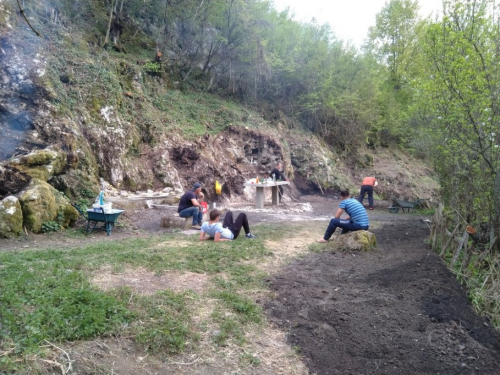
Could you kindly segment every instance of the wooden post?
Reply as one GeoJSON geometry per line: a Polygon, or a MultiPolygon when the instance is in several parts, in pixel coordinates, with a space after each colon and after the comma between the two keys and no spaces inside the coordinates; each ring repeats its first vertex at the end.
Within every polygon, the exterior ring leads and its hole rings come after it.
{"type": "MultiPolygon", "coordinates": [[[[450,238],[447,243],[443,246],[439,255],[442,259],[443,258],[447,249],[453,240],[456,232],[458,229],[460,225],[459,223],[455,228],[452,233],[449,234],[450,238]]],[[[448,231],[447,233],[449,233],[448,231]]]]}
{"type": "Polygon", "coordinates": [[[450,263],[450,268],[453,268],[456,262],[457,261],[461,251],[465,244],[468,240],[469,235],[467,231],[465,231],[459,243],[459,245],[455,251],[452,259],[450,263]]]}

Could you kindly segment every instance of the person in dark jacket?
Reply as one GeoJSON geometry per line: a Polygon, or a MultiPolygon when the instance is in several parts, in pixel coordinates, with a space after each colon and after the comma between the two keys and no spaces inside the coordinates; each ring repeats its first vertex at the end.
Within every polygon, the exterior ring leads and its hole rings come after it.
{"type": "MultiPolygon", "coordinates": [[[[273,180],[280,181],[289,181],[283,173],[282,170],[282,166],[281,162],[278,162],[273,170],[271,171],[270,176],[273,180]]],[[[280,184],[278,187],[280,192],[279,197],[279,202],[281,203],[282,198],[283,194],[284,191],[282,186],[280,184]]]]}
{"type": "Polygon", "coordinates": [[[203,215],[202,208],[201,204],[197,201],[197,196],[201,191],[201,184],[197,182],[193,186],[191,190],[189,190],[181,197],[179,202],[178,209],[179,216],[184,218],[188,218],[192,216],[192,228],[200,231],[202,222],[203,215]]]}

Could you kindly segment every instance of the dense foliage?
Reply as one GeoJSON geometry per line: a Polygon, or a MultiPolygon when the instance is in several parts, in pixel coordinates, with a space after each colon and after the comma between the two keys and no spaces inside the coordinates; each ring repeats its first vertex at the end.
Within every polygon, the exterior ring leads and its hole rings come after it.
{"type": "MultiPolygon", "coordinates": [[[[167,83],[183,89],[194,89],[234,97],[251,106],[262,108],[269,120],[279,119],[283,114],[296,118],[308,129],[318,133],[329,143],[348,153],[367,143],[372,146],[405,143],[410,138],[407,131],[402,131],[401,112],[408,103],[408,94],[401,86],[407,66],[413,58],[410,52],[400,52],[397,61],[391,62],[391,69],[398,65],[398,71],[391,75],[386,68],[387,59],[381,57],[389,47],[382,47],[375,41],[384,39],[390,31],[373,32],[371,53],[362,54],[354,47],[336,38],[330,26],[313,23],[300,23],[292,19],[287,11],[277,12],[269,1],[249,0],[215,0],[203,1],[181,0],[117,0],[95,1],[44,0],[39,2],[25,1],[23,6],[43,24],[63,28],[75,34],[84,29],[83,36],[90,47],[113,49],[128,55],[135,54],[149,73],[169,76],[167,83]]],[[[417,3],[405,1],[395,16],[389,7],[378,18],[393,18],[392,23],[404,18],[409,22],[402,38],[410,35],[418,19],[415,9],[417,3]]]]}

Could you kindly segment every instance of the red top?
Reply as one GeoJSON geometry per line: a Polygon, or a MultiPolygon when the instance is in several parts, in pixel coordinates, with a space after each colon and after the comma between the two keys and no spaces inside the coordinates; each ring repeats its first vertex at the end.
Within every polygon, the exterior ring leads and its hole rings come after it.
{"type": "Polygon", "coordinates": [[[373,187],[374,185],[375,187],[376,179],[375,177],[365,177],[363,180],[362,185],[368,185],[373,187]]]}
{"type": "Polygon", "coordinates": [[[202,207],[202,212],[203,214],[208,212],[208,206],[207,202],[202,202],[200,203],[202,207]]]}

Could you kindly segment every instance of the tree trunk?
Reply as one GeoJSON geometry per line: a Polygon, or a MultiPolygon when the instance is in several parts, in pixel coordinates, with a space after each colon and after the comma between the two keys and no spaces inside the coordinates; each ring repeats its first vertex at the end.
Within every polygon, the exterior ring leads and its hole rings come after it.
{"type": "Polygon", "coordinates": [[[113,0],[112,2],[112,6],[110,11],[110,15],[109,19],[108,26],[103,47],[106,49],[109,43],[109,39],[111,28],[114,11],[116,4],[117,0],[113,0]]]}

